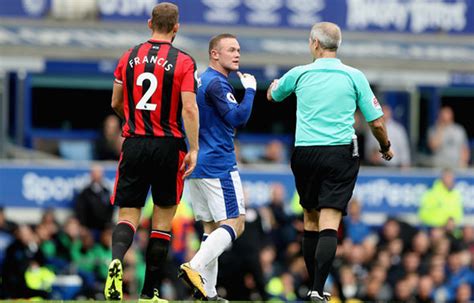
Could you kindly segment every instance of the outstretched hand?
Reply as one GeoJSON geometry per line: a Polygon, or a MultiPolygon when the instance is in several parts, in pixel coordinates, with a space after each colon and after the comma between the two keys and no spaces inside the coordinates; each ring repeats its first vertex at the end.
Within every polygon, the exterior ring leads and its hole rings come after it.
{"type": "Polygon", "coordinates": [[[273,99],[271,93],[271,91],[275,89],[277,87],[278,83],[278,80],[280,79],[274,79],[267,90],[267,99],[268,101],[272,101],[273,99]]]}
{"type": "Polygon", "coordinates": [[[238,75],[242,84],[245,89],[251,89],[256,90],[257,84],[255,77],[253,75],[246,73],[242,74],[241,72],[237,71],[237,75],[238,75]]]}

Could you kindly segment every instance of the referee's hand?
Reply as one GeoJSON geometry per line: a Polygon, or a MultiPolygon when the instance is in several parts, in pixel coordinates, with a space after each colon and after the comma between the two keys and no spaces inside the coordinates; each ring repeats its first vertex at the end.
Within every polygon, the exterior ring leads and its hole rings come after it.
{"type": "Polygon", "coordinates": [[[183,179],[189,176],[192,173],[196,166],[198,151],[190,150],[186,155],[180,168],[181,171],[184,171],[183,179]]]}
{"type": "Polygon", "coordinates": [[[269,101],[273,101],[273,99],[271,93],[272,90],[276,89],[276,88],[278,85],[278,80],[280,79],[274,79],[267,90],[267,100],[269,101]]]}
{"type": "Polygon", "coordinates": [[[394,155],[392,149],[390,149],[384,152],[380,151],[380,152],[382,155],[382,159],[384,159],[386,161],[390,161],[393,157],[394,155]]]}

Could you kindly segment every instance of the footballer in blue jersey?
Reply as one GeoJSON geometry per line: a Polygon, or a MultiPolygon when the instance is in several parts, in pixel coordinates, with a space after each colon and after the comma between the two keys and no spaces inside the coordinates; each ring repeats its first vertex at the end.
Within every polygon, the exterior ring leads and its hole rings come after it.
{"type": "Polygon", "coordinates": [[[250,116],[256,91],[256,79],[251,75],[238,72],[240,59],[240,46],[235,36],[230,34],[222,34],[211,38],[209,45],[209,66],[201,76],[197,97],[200,116],[199,152],[196,168],[189,178],[188,185],[190,200],[196,220],[203,222],[204,230],[203,241],[199,250],[190,262],[182,264],[180,268],[180,277],[191,287],[198,298],[212,300],[218,299],[216,290],[217,274],[217,260],[220,254],[243,232],[245,223],[245,209],[242,185],[237,167],[234,146],[234,136],[235,128],[241,127],[246,124],[250,116]],[[228,81],[229,73],[236,71],[245,89],[245,95],[240,103],[235,100],[233,88],[228,81]]]}

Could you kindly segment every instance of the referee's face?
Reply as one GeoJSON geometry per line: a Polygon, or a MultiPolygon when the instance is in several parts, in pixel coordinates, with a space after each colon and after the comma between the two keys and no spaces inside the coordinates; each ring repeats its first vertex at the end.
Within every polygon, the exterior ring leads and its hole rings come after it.
{"type": "Polygon", "coordinates": [[[231,71],[236,71],[239,69],[240,55],[240,46],[237,40],[233,38],[226,38],[221,40],[220,41],[218,47],[218,61],[221,66],[226,70],[231,71]]]}

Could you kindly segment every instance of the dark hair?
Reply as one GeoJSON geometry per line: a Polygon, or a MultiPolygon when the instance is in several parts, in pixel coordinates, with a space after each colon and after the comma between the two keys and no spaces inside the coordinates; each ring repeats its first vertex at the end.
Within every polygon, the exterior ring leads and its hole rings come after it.
{"type": "Polygon", "coordinates": [[[227,38],[231,38],[235,39],[238,38],[234,35],[229,33],[224,33],[212,37],[210,41],[209,42],[209,46],[208,53],[210,57],[210,55],[212,50],[216,48],[220,41],[221,40],[227,38]]]}
{"type": "Polygon", "coordinates": [[[167,2],[162,2],[153,8],[151,21],[154,32],[155,31],[163,33],[170,33],[173,29],[174,26],[178,23],[178,19],[179,13],[178,8],[175,4],[167,2]]]}

